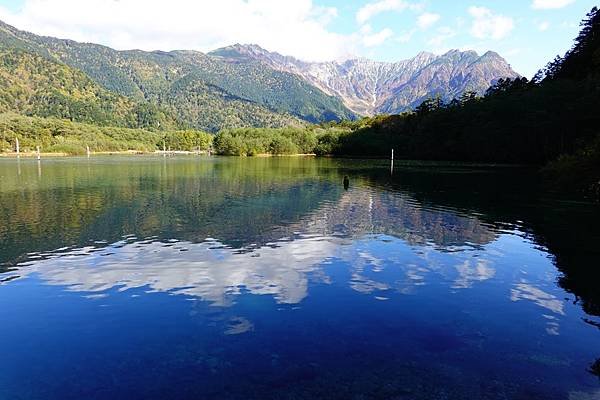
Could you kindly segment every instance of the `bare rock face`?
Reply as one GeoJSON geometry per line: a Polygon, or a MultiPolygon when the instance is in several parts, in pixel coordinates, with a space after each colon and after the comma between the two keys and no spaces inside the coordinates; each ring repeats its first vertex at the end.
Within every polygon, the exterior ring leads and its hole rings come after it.
{"type": "Polygon", "coordinates": [[[423,52],[411,59],[395,62],[378,62],[362,58],[343,61],[310,63],[265,50],[256,45],[241,45],[237,44],[208,53],[212,56],[227,59],[231,62],[260,61],[277,70],[296,74],[326,93],[340,98],[349,109],[360,115],[371,115],[381,113],[398,113],[414,108],[426,99],[438,96],[447,101],[457,97],[468,91],[482,93],[500,78],[514,78],[519,76],[499,54],[489,51],[481,56],[473,51],[452,50],[442,55],[423,52]]]}

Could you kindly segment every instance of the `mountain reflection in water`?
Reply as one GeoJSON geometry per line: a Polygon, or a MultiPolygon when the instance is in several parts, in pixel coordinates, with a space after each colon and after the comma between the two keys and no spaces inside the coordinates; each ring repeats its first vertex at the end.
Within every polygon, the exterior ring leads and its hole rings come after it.
{"type": "MultiPolygon", "coordinates": [[[[395,255],[392,245],[376,256],[352,244],[362,240],[393,241],[430,250],[449,251],[476,250],[477,246],[492,242],[498,235],[474,217],[464,216],[444,210],[424,209],[409,196],[372,190],[368,188],[342,193],[336,202],[327,202],[297,221],[281,227],[274,227],[260,239],[264,243],[235,248],[210,238],[200,243],[171,240],[164,242],[154,239],[139,240],[133,237],[105,246],[89,246],[55,252],[37,254],[32,261],[20,264],[13,277],[22,277],[34,272],[50,284],[68,286],[70,290],[89,292],[102,292],[117,286],[124,289],[148,286],[150,290],[195,296],[221,306],[229,304],[231,295],[239,294],[242,287],[253,294],[274,296],[278,302],[291,304],[298,303],[308,295],[308,274],[315,274],[324,281],[328,279],[321,267],[330,259],[338,259],[349,263],[353,270],[351,286],[360,293],[392,289],[388,284],[374,281],[361,275],[367,266],[375,270],[383,268],[383,260],[396,261],[398,267],[405,268],[406,282],[413,284],[424,284],[422,274],[436,270],[426,260],[424,265],[411,264],[403,266],[400,261],[404,248],[395,255]]],[[[451,268],[456,277],[452,284],[453,288],[467,288],[475,281],[485,280],[494,276],[494,270],[485,259],[472,260],[468,259],[451,268]]],[[[401,290],[409,290],[409,284],[401,290]]]]}
{"type": "Polygon", "coordinates": [[[456,399],[481,398],[583,399],[599,397],[598,380],[588,371],[600,353],[598,270],[598,213],[595,205],[554,198],[542,191],[528,170],[474,166],[398,164],[392,176],[386,162],[289,158],[262,159],[117,157],[113,158],[51,160],[41,164],[0,160],[0,302],[6,305],[0,312],[5,328],[0,333],[1,343],[23,343],[4,352],[0,390],[14,398],[66,399],[71,398],[291,398],[456,399]]]}

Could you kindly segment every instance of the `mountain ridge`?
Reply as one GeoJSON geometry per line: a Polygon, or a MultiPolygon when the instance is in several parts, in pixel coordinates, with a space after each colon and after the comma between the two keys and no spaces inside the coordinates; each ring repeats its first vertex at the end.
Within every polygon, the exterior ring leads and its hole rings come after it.
{"type": "Polygon", "coordinates": [[[194,50],[151,51],[135,50],[116,50],[103,45],[37,35],[23,31],[0,21],[0,47],[19,48],[81,71],[102,87],[117,94],[167,110],[186,125],[215,132],[223,128],[299,126],[304,121],[315,123],[357,118],[362,115],[401,113],[415,108],[426,99],[438,96],[447,101],[460,96],[467,91],[483,93],[500,78],[514,78],[519,76],[497,52],[489,51],[480,56],[476,52],[453,50],[441,55],[423,51],[412,58],[395,62],[374,61],[364,58],[353,58],[342,61],[310,62],[268,51],[258,45],[236,44],[205,53],[194,50]]]}
{"type": "Polygon", "coordinates": [[[263,63],[255,62],[236,65],[212,58],[203,53],[189,50],[147,52],[140,50],[115,50],[106,46],[50,37],[44,37],[20,30],[5,23],[0,23],[0,47],[18,48],[67,65],[81,71],[109,91],[170,110],[176,117],[193,127],[213,131],[225,128],[299,126],[305,121],[320,122],[355,118],[354,114],[346,108],[338,98],[327,95],[296,75],[264,68],[263,63]],[[184,81],[188,83],[188,88],[178,84],[184,81]]]}
{"type": "Polygon", "coordinates": [[[500,78],[515,78],[520,77],[497,52],[488,51],[481,56],[473,50],[461,51],[455,49],[439,55],[424,51],[418,53],[415,57],[394,62],[376,61],[360,57],[347,59],[343,61],[309,62],[275,52],[271,52],[255,44],[244,45],[240,43],[212,51],[206,54],[229,59],[255,59],[264,62],[275,69],[297,74],[327,93],[341,98],[347,107],[358,114],[371,115],[378,113],[398,113],[415,107],[426,99],[440,95],[445,101],[459,96],[466,91],[473,91],[482,94],[500,78]],[[456,71],[456,66],[460,66],[462,61],[462,67],[456,71]],[[443,76],[439,78],[440,68],[443,76]],[[442,90],[435,86],[441,84],[442,90]],[[468,61],[465,66],[464,59],[468,61]]]}

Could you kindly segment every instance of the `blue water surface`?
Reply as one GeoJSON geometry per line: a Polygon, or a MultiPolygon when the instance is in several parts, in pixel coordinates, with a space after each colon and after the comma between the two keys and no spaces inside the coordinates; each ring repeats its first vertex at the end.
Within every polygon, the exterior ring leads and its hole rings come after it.
{"type": "Polygon", "coordinates": [[[600,356],[597,261],[598,205],[558,198],[538,187],[531,171],[481,166],[403,164],[390,171],[385,162],[283,158],[279,159],[108,157],[89,160],[79,159],[0,161],[0,218],[0,399],[600,399],[600,383],[592,365],[600,356]],[[351,178],[348,190],[341,185],[344,176],[351,178]]]}

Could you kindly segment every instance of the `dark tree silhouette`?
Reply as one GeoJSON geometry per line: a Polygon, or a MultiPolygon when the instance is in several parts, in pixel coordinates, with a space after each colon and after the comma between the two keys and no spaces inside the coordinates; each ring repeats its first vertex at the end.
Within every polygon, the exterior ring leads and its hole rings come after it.
{"type": "Polygon", "coordinates": [[[574,45],[567,53],[564,58],[558,58],[551,64],[550,74],[547,74],[548,79],[583,79],[587,77],[592,73],[596,75],[600,73],[598,68],[600,65],[600,13],[597,7],[594,7],[586,16],[581,25],[581,30],[575,41],[574,45]]]}

